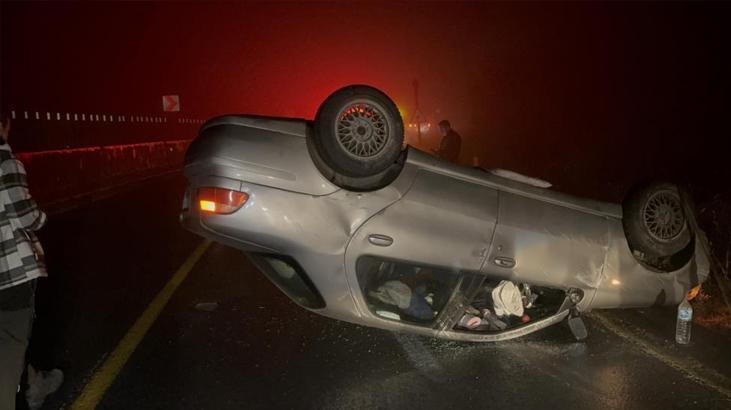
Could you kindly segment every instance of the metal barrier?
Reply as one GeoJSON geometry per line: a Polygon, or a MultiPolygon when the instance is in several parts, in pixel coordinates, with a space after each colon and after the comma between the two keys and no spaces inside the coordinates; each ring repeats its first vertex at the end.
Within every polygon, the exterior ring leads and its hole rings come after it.
{"type": "Polygon", "coordinates": [[[24,163],[27,171],[31,192],[41,205],[47,205],[104,189],[108,187],[130,182],[169,170],[173,170],[181,167],[184,155],[190,140],[175,140],[155,142],[55,150],[17,153],[16,157],[24,163]]]}

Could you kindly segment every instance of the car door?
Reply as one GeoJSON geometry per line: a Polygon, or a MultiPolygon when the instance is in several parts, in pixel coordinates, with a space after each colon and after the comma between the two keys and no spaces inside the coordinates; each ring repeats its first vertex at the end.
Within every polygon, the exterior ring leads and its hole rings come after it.
{"type": "MultiPolygon", "coordinates": [[[[353,236],[346,252],[346,270],[355,301],[364,318],[376,321],[391,320],[392,327],[381,322],[368,324],[395,329],[406,323],[411,326],[433,329],[439,325],[438,317],[455,297],[455,290],[479,286],[481,275],[478,274],[490,247],[495,227],[498,208],[498,195],[495,189],[425,170],[418,170],[411,187],[402,198],[363,224],[353,236]],[[394,293],[398,299],[398,289],[385,289],[384,283],[396,281],[404,282],[416,294],[422,286],[427,288],[420,297],[432,296],[431,307],[435,316],[429,320],[415,321],[395,319],[405,312],[392,308],[389,315],[379,314],[373,303],[372,295],[394,293]]],[[[394,285],[406,292],[405,287],[394,285]]]]}
{"type": "Polygon", "coordinates": [[[553,203],[529,196],[500,191],[498,224],[488,257],[481,271],[486,274],[529,284],[564,288],[595,289],[598,284],[605,261],[609,238],[608,222],[605,216],[553,203]]]}

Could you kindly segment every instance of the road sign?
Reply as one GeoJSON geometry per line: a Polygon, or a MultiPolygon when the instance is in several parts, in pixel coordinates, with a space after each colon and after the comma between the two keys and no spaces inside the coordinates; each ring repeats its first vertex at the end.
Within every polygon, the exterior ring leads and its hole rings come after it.
{"type": "Polygon", "coordinates": [[[178,95],[165,95],[162,97],[163,109],[164,112],[180,112],[180,103],[178,95]]]}

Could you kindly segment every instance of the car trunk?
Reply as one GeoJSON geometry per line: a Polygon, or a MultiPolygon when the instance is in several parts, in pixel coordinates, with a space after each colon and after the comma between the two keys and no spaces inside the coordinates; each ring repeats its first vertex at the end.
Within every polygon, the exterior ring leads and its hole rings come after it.
{"type": "Polygon", "coordinates": [[[224,116],[208,121],[201,129],[198,136],[191,144],[185,157],[184,172],[188,179],[213,175],[233,180],[267,186],[315,196],[327,195],[339,189],[325,179],[316,168],[309,155],[306,138],[307,121],[297,119],[281,119],[252,116],[224,116]]]}

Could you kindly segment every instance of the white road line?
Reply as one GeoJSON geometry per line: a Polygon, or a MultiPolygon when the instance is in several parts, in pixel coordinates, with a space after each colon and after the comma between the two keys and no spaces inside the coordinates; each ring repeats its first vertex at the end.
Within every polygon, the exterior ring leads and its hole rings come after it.
{"type": "Polygon", "coordinates": [[[413,367],[432,380],[436,374],[442,373],[442,368],[431,352],[423,343],[423,338],[415,335],[408,335],[397,333],[393,335],[406,354],[413,367]]]}
{"type": "Polygon", "coordinates": [[[724,396],[727,400],[731,400],[731,381],[725,376],[712,369],[705,366],[696,360],[688,357],[684,358],[674,358],[669,356],[650,344],[643,338],[632,333],[603,313],[595,311],[588,316],[613,333],[641,349],[645,354],[658,360],[668,366],[678,371],[687,378],[724,396]]]}

